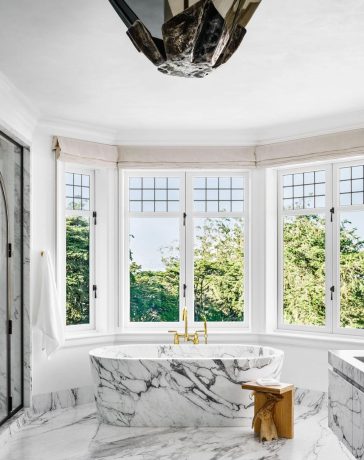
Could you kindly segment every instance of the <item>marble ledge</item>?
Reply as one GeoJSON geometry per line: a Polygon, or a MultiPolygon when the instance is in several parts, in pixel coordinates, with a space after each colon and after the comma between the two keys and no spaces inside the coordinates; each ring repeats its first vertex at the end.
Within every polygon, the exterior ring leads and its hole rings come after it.
{"type": "Polygon", "coordinates": [[[35,417],[35,415],[32,409],[27,408],[21,410],[10,419],[5,422],[0,428],[0,446],[4,446],[11,438],[12,436],[18,432],[24,427],[33,421],[35,417]]]}
{"type": "Polygon", "coordinates": [[[335,371],[339,373],[342,377],[358,388],[364,392],[364,350],[331,350],[328,357],[329,363],[335,371]],[[356,358],[358,357],[362,358],[362,361],[356,358]]]}
{"type": "Polygon", "coordinates": [[[78,406],[94,402],[94,391],[93,384],[88,386],[66,390],[63,390],[46,394],[34,395],[32,399],[32,409],[35,414],[41,414],[55,410],[78,406]]]}

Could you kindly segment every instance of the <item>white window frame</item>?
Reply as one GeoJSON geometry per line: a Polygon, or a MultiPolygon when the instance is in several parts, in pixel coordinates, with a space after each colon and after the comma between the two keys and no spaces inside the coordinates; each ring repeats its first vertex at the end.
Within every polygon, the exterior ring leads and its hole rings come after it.
{"type": "Polygon", "coordinates": [[[96,249],[95,238],[96,232],[93,220],[93,213],[95,210],[95,170],[71,164],[59,163],[57,166],[57,181],[58,185],[57,196],[57,219],[58,223],[57,228],[57,239],[58,243],[57,252],[58,256],[57,271],[57,282],[61,304],[63,307],[66,334],[73,335],[74,333],[92,331],[96,329],[96,301],[93,289],[96,277],[95,254],[96,249]],[[89,264],[90,268],[89,289],[89,310],[90,320],[88,324],[76,325],[67,325],[66,322],[66,218],[69,216],[79,216],[88,218],[90,222],[90,243],[89,264]],[[66,210],[66,187],[65,183],[66,173],[84,174],[90,176],[90,211],[80,210],[66,210]]]}
{"type": "Polygon", "coordinates": [[[131,331],[146,330],[164,332],[169,329],[183,328],[182,315],[182,306],[186,304],[189,314],[189,322],[191,329],[201,329],[203,322],[194,322],[193,289],[193,217],[242,217],[244,221],[244,236],[245,240],[244,265],[245,274],[244,322],[209,322],[209,331],[225,329],[236,330],[246,329],[250,328],[250,246],[249,242],[250,230],[249,211],[250,179],[248,171],[217,171],[183,170],[183,171],[157,169],[153,170],[120,170],[120,192],[121,198],[120,227],[120,284],[121,288],[120,297],[120,306],[121,330],[131,331]],[[179,322],[134,322],[130,321],[129,255],[129,238],[130,218],[157,217],[179,217],[181,260],[180,295],[179,322]],[[231,177],[238,176],[244,176],[244,213],[193,213],[193,196],[192,181],[193,177],[222,177],[225,176],[231,177]],[[180,196],[180,212],[142,212],[134,213],[129,211],[129,177],[157,177],[180,177],[181,181],[180,196]],[[183,284],[187,284],[186,298],[183,297],[183,284]],[[186,225],[184,225],[184,212],[186,212],[186,225]]]}
{"type": "Polygon", "coordinates": [[[283,169],[278,171],[278,256],[278,329],[289,330],[319,332],[330,333],[332,326],[332,305],[330,288],[332,285],[332,248],[331,215],[330,210],[332,206],[332,182],[331,165],[325,164],[316,164],[298,168],[283,169]],[[317,215],[319,214],[324,215],[326,220],[325,257],[325,326],[316,326],[288,324],[284,322],[283,300],[284,296],[284,258],[283,227],[284,217],[290,216],[317,215]],[[316,171],[324,170],[326,174],[326,196],[325,207],[319,208],[288,210],[283,210],[283,176],[292,174],[316,171]]]}
{"type": "Polygon", "coordinates": [[[364,164],[364,159],[352,161],[343,160],[327,164],[317,163],[295,168],[284,168],[278,170],[278,197],[277,204],[278,226],[278,295],[277,330],[326,333],[340,335],[347,335],[364,336],[364,330],[340,327],[340,239],[339,235],[340,227],[340,213],[350,210],[364,211],[364,205],[346,206],[340,206],[340,192],[339,173],[340,168],[355,166],[364,164]],[[326,276],[325,283],[326,293],[325,297],[326,321],[324,326],[291,325],[284,322],[283,309],[283,237],[283,220],[285,216],[308,215],[325,214],[326,222],[326,276]],[[326,170],[326,203],[325,208],[318,208],[298,210],[283,210],[283,175],[314,171],[326,170]],[[331,293],[330,289],[333,285],[335,289],[331,298],[331,293]]]}
{"type": "Polygon", "coordinates": [[[362,336],[364,335],[364,330],[352,328],[345,328],[340,326],[340,300],[341,302],[340,285],[340,218],[341,212],[354,211],[364,211],[364,204],[360,205],[340,206],[340,168],[358,166],[364,165],[364,159],[361,160],[340,162],[335,164],[333,167],[333,205],[335,210],[333,222],[333,250],[334,258],[333,262],[334,276],[336,289],[334,295],[335,304],[336,308],[333,309],[333,333],[340,334],[362,336]]]}

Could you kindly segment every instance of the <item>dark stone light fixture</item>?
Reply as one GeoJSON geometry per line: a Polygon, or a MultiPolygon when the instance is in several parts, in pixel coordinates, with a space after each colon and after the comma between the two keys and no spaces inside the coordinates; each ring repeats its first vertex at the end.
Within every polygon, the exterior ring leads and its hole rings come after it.
{"type": "Polygon", "coordinates": [[[145,55],[162,73],[175,76],[203,78],[216,68],[227,62],[240,45],[246,33],[246,26],[256,10],[261,0],[125,0],[109,0],[116,11],[128,28],[127,34],[137,49],[145,55]],[[138,10],[148,20],[148,24],[134,12],[138,10]],[[150,27],[154,28],[154,33],[150,33],[150,27]],[[157,36],[160,29],[160,37],[157,36]]]}

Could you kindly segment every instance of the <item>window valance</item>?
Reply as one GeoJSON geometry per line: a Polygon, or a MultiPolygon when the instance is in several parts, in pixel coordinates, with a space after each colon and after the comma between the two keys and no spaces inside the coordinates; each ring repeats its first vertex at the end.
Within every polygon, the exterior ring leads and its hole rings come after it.
{"type": "Polygon", "coordinates": [[[282,166],[292,164],[300,164],[318,161],[331,161],[336,159],[353,157],[364,155],[364,129],[348,131],[343,132],[300,139],[257,146],[256,151],[256,162],[257,166],[265,167],[272,166],[282,166]]]}
{"type": "Polygon", "coordinates": [[[255,167],[255,147],[129,147],[119,146],[119,167],[125,169],[149,168],[182,169],[198,168],[211,169],[234,169],[251,168],[255,167]]]}
{"type": "Polygon", "coordinates": [[[116,167],[118,160],[118,150],[116,146],[91,142],[87,141],[56,136],[53,140],[53,150],[55,151],[57,160],[58,160],[70,163],[75,163],[100,167],[116,167]]]}
{"type": "Polygon", "coordinates": [[[260,167],[275,167],[293,164],[301,164],[318,161],[327,161],[364,155],[364,128],[350,131],[295,140],[255,146],[229,147],[170,147],[122,146],[103,144],[56,136],[52,145],[58,160],[98,167],[119,167],[125,169],[158,168],[173,169],[192,169],[196,168],[211,169],[242,169],[260,167]]]}

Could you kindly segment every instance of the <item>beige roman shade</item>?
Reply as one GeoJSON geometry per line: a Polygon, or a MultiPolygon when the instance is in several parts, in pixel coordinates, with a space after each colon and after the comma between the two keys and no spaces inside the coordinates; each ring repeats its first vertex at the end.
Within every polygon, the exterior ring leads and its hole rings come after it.
{"type": "Polygon", "coordinates": [[[159,168],[174,169],[193,168],[216,169],[220,168],[233,169],[250,168],[255,167],[255,147],[131,147],[119,146],[119,167],[124,169],[139,168],[159,168]]]}
{"type": "Polygon", "coordinates": [[[54,137],[53,142],[53,148],[55,151],[57,160],[72,163],[76,163],[96,167],[109,167],[116,168],[118,161],[118,150],[116,146],[91,142],[63,137],[54,137]]]}
{"type": "Polygon", "coordinates": [[[337,159],[364,156],[364,128],[350,131],[295,140],[255,146],[231,147],[174,147],[120,146],[103,144],[68,138],[59,136],[54,138],[53,146],[58,160],[87,165],[94,167],[107,167],[127,169],[157,168],[163,169],[242,169],[260,167],[275,167],[293,164],[301,164],[318,161],[331,161],[337,159]]]}
{"type": "Polygon", "coordinates": [[[318,161],[331,161],[336,159],[353,157],[364,155],[364,129],[349,131],[283,142],[275,143],[258,146],[256,148],[256,164],[261,167],[278,166],[293,164],[300,164],[318,161]]]}

